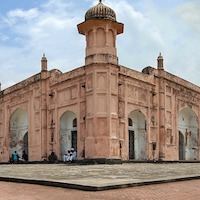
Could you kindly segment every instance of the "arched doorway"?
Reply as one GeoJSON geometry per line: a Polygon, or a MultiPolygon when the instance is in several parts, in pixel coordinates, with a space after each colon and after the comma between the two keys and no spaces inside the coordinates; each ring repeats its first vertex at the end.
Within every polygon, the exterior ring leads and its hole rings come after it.
{"type": "Polygon", "coordinates": [[[128,122],[129,128],[129,159],[142,160],[146,160],[146,122],[144,114],[137,110],[136,111],[132,111],[129,116],[128,122]]]}
{"type": "Polygon", "coordinates": [[[191,108],[187,107],[186,107],[179,112],[179,120],[178,124],[179,130],[179,159],[182,160],[198,160],[198,120],[197,116],[193,110],[191,108]]]}
{"type": "Polygon", "coordinates": [[[61,156],[62,158],[64,154],[67,153],[67,150],[73,148],[77,151],[77,119],[75,113],[71,112],[72,111],[67,111],[61,116],[60,121],[60,136],[61,152],[61,156]]]}
{"type": "Polygon", "coordinates": [[[23,151],[25,151],[25,152],[28,156],[28,132],[24,135],[23,140],[23,151]]]}
{"type": "Polygon", "coordinates": [[[9,152],[10,156],[15,152],[13,151],[17,151],[18,155],[21,157],[22,157],[22,153],[25,149],[25,151],[28,156],[28,115],[26,111],[22,109],[17,109],[12,115],[10,119],[10,147],[9,152]]]}
{"type": "Polygon", "coordinates": [[[179,160],[185,160],[185,151],[184,138],[184,134],[183,136],[182,132],[179,131],[179,160]]]}

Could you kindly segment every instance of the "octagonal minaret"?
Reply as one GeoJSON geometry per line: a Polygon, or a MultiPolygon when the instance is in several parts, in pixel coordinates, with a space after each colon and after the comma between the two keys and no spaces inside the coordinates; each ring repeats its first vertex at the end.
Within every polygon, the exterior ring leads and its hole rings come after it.
{"type": "Polygon", "coordinates": [[[122,23],[118,23],[116,20],[116,15],[114,11],[110,8],[104,5],[100,0],[98,4],[87,11],[85,15],[85,21],[82,23],[78,25],[78,29],[79,33],[85,35],[86,37],[86,55],[85,62],[87,66],[87,64],[96,63],[107,63],[118,64],[118,60],[116,46],[116,36],[119,34],[123,33],[123,29],[124,25],[122,23]]]}
{"type": "Polygon", "coordinates": [[[92,159],[120,159],[119,145],[120,145],[119,137],[118,108],[118,75],[119,69],[116,45],[116,35],[123,33],[123,24],[116,21],[116,14],[112,9],[106,6],[101,1],[96,5],[88,10],[85,15],[85,21],[77,26],[79,33],[85,35],[86,39],[85,76],[86,76],[85,83],[85,115],[84,119],[85,127],[81,132],[85,132],[84,140],[82,137],[83,147],[84,145],[85,158],[92,159]]]}

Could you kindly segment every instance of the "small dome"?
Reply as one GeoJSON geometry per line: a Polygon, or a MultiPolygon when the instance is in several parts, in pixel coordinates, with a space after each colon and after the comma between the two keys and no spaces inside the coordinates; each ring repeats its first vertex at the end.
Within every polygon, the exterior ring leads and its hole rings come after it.
{"type": "Polygon", "coordinates": [[[45,53],[44,52],[42,59],[43,60],[47,60],[46,55],[45,57],[45,53]]]}
{"type": "Polygon", "coordinates": [[[116,21],[116,15],[114,11],[110,8],[104,5],[101,1],[102,0],[100,0],[98,4],[95,6],[91,8],[86,12],[85,17],[85,21],[92,19],[103,19],[112,21],[116,21]]]}
{"type": "Polygon", "coordinates": [[[163,60],[163,56],[160,54],[162,53],[160,53],[157,59],[159,60],[163,60]]]}
{"type": "Polygon", "coordinates": [[[145,67],[142,71],[142,73],[150,75],[153,74],[153,73],[155,69],[153,67],[149,66],[145,67]]]}

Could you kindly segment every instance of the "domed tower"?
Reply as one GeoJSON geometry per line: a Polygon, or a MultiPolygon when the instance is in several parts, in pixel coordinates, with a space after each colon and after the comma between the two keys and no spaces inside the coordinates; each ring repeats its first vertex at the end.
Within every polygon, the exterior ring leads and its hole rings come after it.
{"type": "Polygon", "coordinates": [[[116,36],[119,34],[123,33],[123,24],[116,21],[116,15],[114,11],[110,8],[104,5],[100,0],[98,4],[87,11],[85,15],[85,21],[82,23],[78,25],[78,29],[79,33],[85,35],[86,37],[86,61],[85,59],[86,64],[97,63],[107,63],[118,64],[118,61],[116,47],[116,36]]]}
{"type": "Polygon", "coordinates": [[[85,89],[85,100],[84,104],[85,110],[84,120],[85,128],[81,130],[84,134],[84,144],[80,142],[80,145],[84,146],[84,156],[88,159],[120,159],[119,143],[118,102],[118,94],[119,96],[118,87],[119,87],[118,80],[118,74],[119,68],[116,50],[116,36],[123,32],[123,24],[117,22],[115,12],[110,8],[106,6],[100,1],[97,5],[88,10],[85,15],[85,21],[78,25],[79,33],[86,36],[86,51],[85,80],[84,91],[85,89]]]}

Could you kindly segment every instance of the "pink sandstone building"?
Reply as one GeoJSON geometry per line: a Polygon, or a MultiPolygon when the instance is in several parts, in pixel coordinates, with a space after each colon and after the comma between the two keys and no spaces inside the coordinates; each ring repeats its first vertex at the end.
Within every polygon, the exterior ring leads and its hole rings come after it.
{"type": "Polygon", "coordinates": [[[76,149],[78,159],[131,160],[141,161],[152,160],[164,160],[168,161],[179,160],[199,160],[199,141],[200,109],[199,105],[200,95],[200,88],[197,86],[169,73],[164,70],[163,58],[161,54],[157,57],[157,67],[148,66],[140,72],[125,67],[118,64],[116,41],[117,34],[123,34],[123,24],[116,21],[116,13],[100,1],[97,5],[88,10],[85,15],[85,22],[78,24],[78,32],[86,37],[86,49],[85,66],[64,73],[57,69],[48,71],[47,60],[43,55],[41,62],[41,72],[6,89],[0,91],[0,162],[6,162],[16,149],[21,157],[23,150],[27,153],[30,161],[40,161],[54,152],[60,160],[66,151],[72,147],[76,149]]]}

